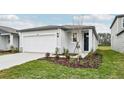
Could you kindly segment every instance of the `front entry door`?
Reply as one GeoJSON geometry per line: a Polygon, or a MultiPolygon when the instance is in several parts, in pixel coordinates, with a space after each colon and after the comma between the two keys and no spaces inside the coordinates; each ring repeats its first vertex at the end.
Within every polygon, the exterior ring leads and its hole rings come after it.
{"type": "Polygon", "coordinates": [[[88,51],[89,49],[89,33],[84,33],[84,51],[88,51]]]}

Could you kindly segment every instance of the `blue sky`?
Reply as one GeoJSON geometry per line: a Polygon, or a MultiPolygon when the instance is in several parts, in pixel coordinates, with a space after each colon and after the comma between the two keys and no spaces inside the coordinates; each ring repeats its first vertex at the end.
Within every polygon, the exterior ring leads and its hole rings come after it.
{"type": "Polygon", "coordinates": [[[110,29],[109,28],[115,16],[116,15],[104,14],[94,14],[96,15],[88,14],[84,14],[86,15],[80,14],[77,15],[73,14],[16,14],[18,15],[14,14],[10,14],[6,15],[0,15],[0,25],[5,26],[14,27],[12,28],[21,29],[36,27],[47,25],[64,25],[73,24],[73,19],[75,19],[75,24],[77,24],[78,20],[79,20],[77,16],[82,16],[83,18],[83,25],[89,25],[96,26],[97,33],[98,32],[106,32],[110,33],[110,29]]]}

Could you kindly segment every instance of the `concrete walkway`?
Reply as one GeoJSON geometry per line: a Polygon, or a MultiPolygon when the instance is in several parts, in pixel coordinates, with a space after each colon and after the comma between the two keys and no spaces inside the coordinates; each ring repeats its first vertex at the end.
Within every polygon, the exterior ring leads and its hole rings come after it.
{"type": "Polygon", "coordinates": [[[17,53],[15,54],[11,54],[0,56],[0,70],[6,69],[12,67],[16,65],[19,65],[27,62],[41,58],[45,56],[44,54],[38,53],[17,53]]]}

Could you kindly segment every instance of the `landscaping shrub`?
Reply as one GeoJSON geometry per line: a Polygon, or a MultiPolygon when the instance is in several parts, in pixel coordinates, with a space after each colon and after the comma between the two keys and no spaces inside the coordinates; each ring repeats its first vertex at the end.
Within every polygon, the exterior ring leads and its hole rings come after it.
{"type": "Polygon", "coordinates": [[[56,48],[55,51],[55,55],[56,55],[55,57],[58,61],[59,57],[59,48],[56,48]]]}
{"type": "Polygon", "coordinates": [[[70,59],[70,55],[68,55],[70,54],[66,55],[66,59],[69,60],[70,59]]]}
{"type": "Polygon", "coordinates": [[[63,49],[63,55],[67,54],[66,53],[66,49],[64,47],[63,49]]]}
{"type": "Polygon", "coordinates": [[[12,46],[10,47],[11,53],[15,53],[19,52],[19,49],[14,47],[15,46],[12,46]]]}
{"type": "Polygon", "coordinates": [[[59,48],[57,48],[56,47],[55,52],[56,55],[59,54],[59,48]]]}
{"type": "MultiPolygon", "coordinates": [[[[96,52],[92,53],[93,52],[89,53],[85,58],[82,59],[79,55],[79,58],[69,59],[71,58],[68,56],[69,57],[68,59],[67,56],[65,57],[67,58],[65,58],[63,57],[64,58],[59,57],[58,53],[56,56],[56,57],[50,59],[52,62],[63,65],[64,66],[76,68],[98,68],[100,65],[102,61],[102,55],[96,52]]],[[[68,53],[66,54],[67,55],[68,53]]]]}
{"type": "Polygon", "coordinates": [[[67,60],[71,59],[70,58],[69,50],[67,49],[65,49],[64,52],[64,54],[67,60]]]}
{"type": "Polygon", "coordinates": [[[59,55],[57,53],[55,57],[58,61],[59,58],[59,55]]]}

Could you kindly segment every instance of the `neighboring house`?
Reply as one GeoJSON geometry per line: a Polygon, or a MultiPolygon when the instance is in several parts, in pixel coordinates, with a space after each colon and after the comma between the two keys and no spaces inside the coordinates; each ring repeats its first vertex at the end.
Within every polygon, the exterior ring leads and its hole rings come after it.
{"type": "Polygon", "coordinates": [[[76,26],[70,25],[65,25],[63,26],[46,26],[34,28],[19,30],[20,42],[20,51],[25,52],[41,52],[45,53],[47,52],[51,53],[55,53],[55,49],[58,48],[59,48],[59,53],[63,53],[63,50],[64,48],[69,50],[70,53],[77,53],[77,50],[75,50],[77,40],[78,41],[79,41],[81,51],[83,52],[87,51],[85,52],[95,51],[97,47],[98,41],[98,37],[94,26],[81,26],[80,32],[79,30],[79,26],[75,25],[76,26]]]}
{"type": "Polygon", "coordinates": [[[15,29],[8,27],[0,26],[0,51],[7,51],[11,49],[11,47],[18,48],[19,46],[18,42],[19,44],[18,40],[19,42],[19,37],[15,29]]]}
{"type": "Polygon", "coordinates": [[[111,46],[113,50],[124,53],[124,15],[117,15],[114,20],[110,28],[111,30],[111,46]]]}

